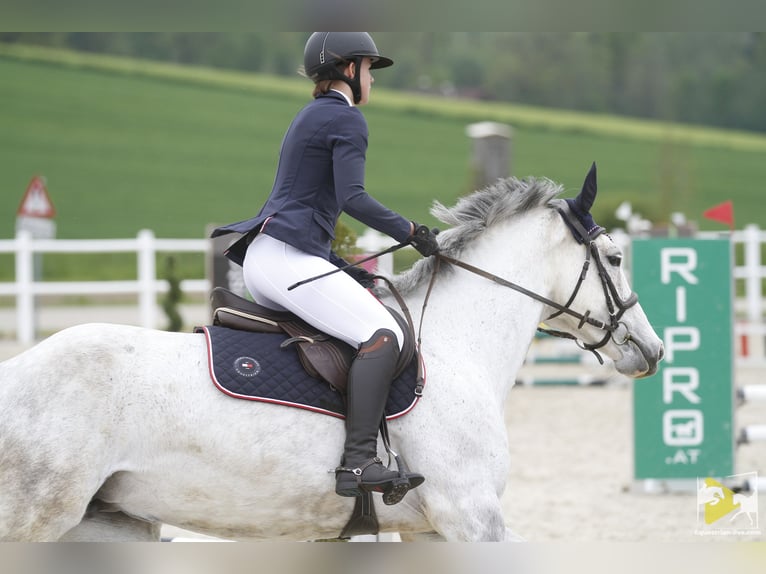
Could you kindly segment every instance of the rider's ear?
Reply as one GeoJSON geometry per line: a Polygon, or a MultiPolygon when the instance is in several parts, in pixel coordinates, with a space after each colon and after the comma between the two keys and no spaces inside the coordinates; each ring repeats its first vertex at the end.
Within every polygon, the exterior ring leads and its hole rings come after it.
{"type": "Polygon", "coordinates": [[[356,62],[353,60],[351,60],[345,70],[345,75],[349,78],[354,78],[356,74],[356,62]]]}
{"type": "Polygon", "coordinates": [[[581,191],[575,200],[582,213],[588,213],[595,201],[597,190],[597,183],[596,164],[594,161],[586,177],[581,191]]]}

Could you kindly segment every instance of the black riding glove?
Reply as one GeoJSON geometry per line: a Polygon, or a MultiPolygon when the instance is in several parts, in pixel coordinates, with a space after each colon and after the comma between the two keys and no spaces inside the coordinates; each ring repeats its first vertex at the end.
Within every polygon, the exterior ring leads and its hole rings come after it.
{"type": "Polygon", "coordinates": [[[439,251],[439,247],[436,236],[439,231],[438,229],[430,230],[426,225],[420,225],[415,222],[412,222],[414,226],[415,230],[409,241],[415,248],[415,249],[425,257],[431,256],[439,251]]]}
{"type": "Polygon", "coordinates": [[[371,289],[375,287],[375,275],[360,267],[355,266],[344,270],[344,271],[364,287],[368,289],[371,289]]]}
{"type": "Polygon", "coordinates": [[[370,289],[375,287],[375,276],[360,266],[348,266],[351,264],[333,251],[331,251],[329,260],[337,267],[344,268],[344,272],[348,274],[364,287],[370,289]]]}

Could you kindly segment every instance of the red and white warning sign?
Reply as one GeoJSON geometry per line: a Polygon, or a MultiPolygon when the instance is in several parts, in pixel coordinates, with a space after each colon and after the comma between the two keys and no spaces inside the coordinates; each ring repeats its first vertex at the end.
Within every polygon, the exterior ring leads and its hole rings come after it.
{"type": "Polygon", "coordinates": [[[28,186],[17,211],[17,216],[25,217],[51,219],[55,216],[56,212],[47,190],[44,177],[40,176],[34,176],[28,186]]]}

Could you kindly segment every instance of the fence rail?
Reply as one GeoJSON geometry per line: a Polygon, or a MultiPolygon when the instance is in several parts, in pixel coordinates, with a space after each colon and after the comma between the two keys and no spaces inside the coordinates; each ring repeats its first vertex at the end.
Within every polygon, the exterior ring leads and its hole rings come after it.
{"type": "Polygon", "coordinates": [[[764,320],[764,308],[763,283],[766,278],[766,268],[762,261],[762,247],[766,240],[766,231],[761,230],[756,224],[746,225],[743,230],[731,232],[731,240],[734,245],[743,244],[743,265],[735,265],[733,271],[736,293],[737,282],[743,282],[744,298],[735,297],[734,308],[736,317],[734,327],[737,361],[749,363],[766,363],[766,324],[764,320]]]}
{"type": "MultiPolygon", "coordinates": [[[[140,325],[154,328],[157,318],[156,295],[168,291],[167,281],[156,278],[156,254],[163,252],[196,252],[208,254],[210,243],[207,239],[157,239],[151,230],[141,230],[134,239],[71,240],[51,239],[33,239],[29,231],[21,230],[13,240],[0,240],[0,253],[15,253],[15,282],[0,283],[0,295],[16,297],[16,340],[22,344],[32,344],[35,339],[35,297],[41,295],[137,294],[138,298],[140,325]],[[125,253],[137,253],[137,279],[132,281],[71,281],[53,282],[37,280],[34,276],[34,257],[40,253],[125,253]]],[[[184,293],[207,293],[211,287],[209,281],[205,278],[182,280],[180,287],[184,293]]]]}
{"type": "MultiPolygon", "coordinates": [[[[22,344],[32,344],[35,339],[35,298],[40,295],[69,295],[134,294],[138,296],[140,325],[153,328],[157,320],[157,295],[168,291],[167,281],[157,278],[156,254],[164,252],[196,252],[208,255],[212,247],[208,239],[157,239],[151,230],[141,230],[136,238],[91,240],[33,239],[29,231],[20,231],[14,239],[0,240],[0,253],[15,253],[15,281],[0,283],[0,296],[10,296],[16,298],[16,340],[22,344]],[[137,253],[137,279],[130,281],[66,281],[60,282],[42,281],[35,278],[35,255],[41,253],[117,253],[122,252],[137,253]]],[[[747,363],[766,363],[764,311],[766,307],[763,294],[763,283],[766,278],[766,268],[761,257],[762,247],[766,240],[766,232],[755,225],[748,225],[742,230],[732,232],[731,238],[733,245],[742,244],[743,260],[733,268],[733,278],[737,291],[745,294],[735,299],[735,331],[737,360],[747,363]]],[[[208,278],[182,280],[181,288],[184,293],[207,293],[211,286],[208,278]]],[[[366,233],[359,242],[368,252],[388,247],[390,239],[366,233]]],[[[386,272],[392,272],[391,261],[385,261],[386,272]]],[[[629,247],[629,237],[619,241],[629,247]]]]}

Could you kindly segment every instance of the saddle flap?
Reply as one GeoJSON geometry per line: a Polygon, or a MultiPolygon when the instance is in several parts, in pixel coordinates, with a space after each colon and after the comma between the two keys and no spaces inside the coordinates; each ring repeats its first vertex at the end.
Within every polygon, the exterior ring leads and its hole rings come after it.
{"type": "Polygon", "coordinates": [[[281,328],[293,338],[287,342],[297,344],[300,361],[308,373],[329,383],[336,389],[344,393],[347,387],[348,371],[357,351],[344,342],[317,331],[302,320],[297,319],[293,321],[288,321],[280,324],[281,328]]]}

